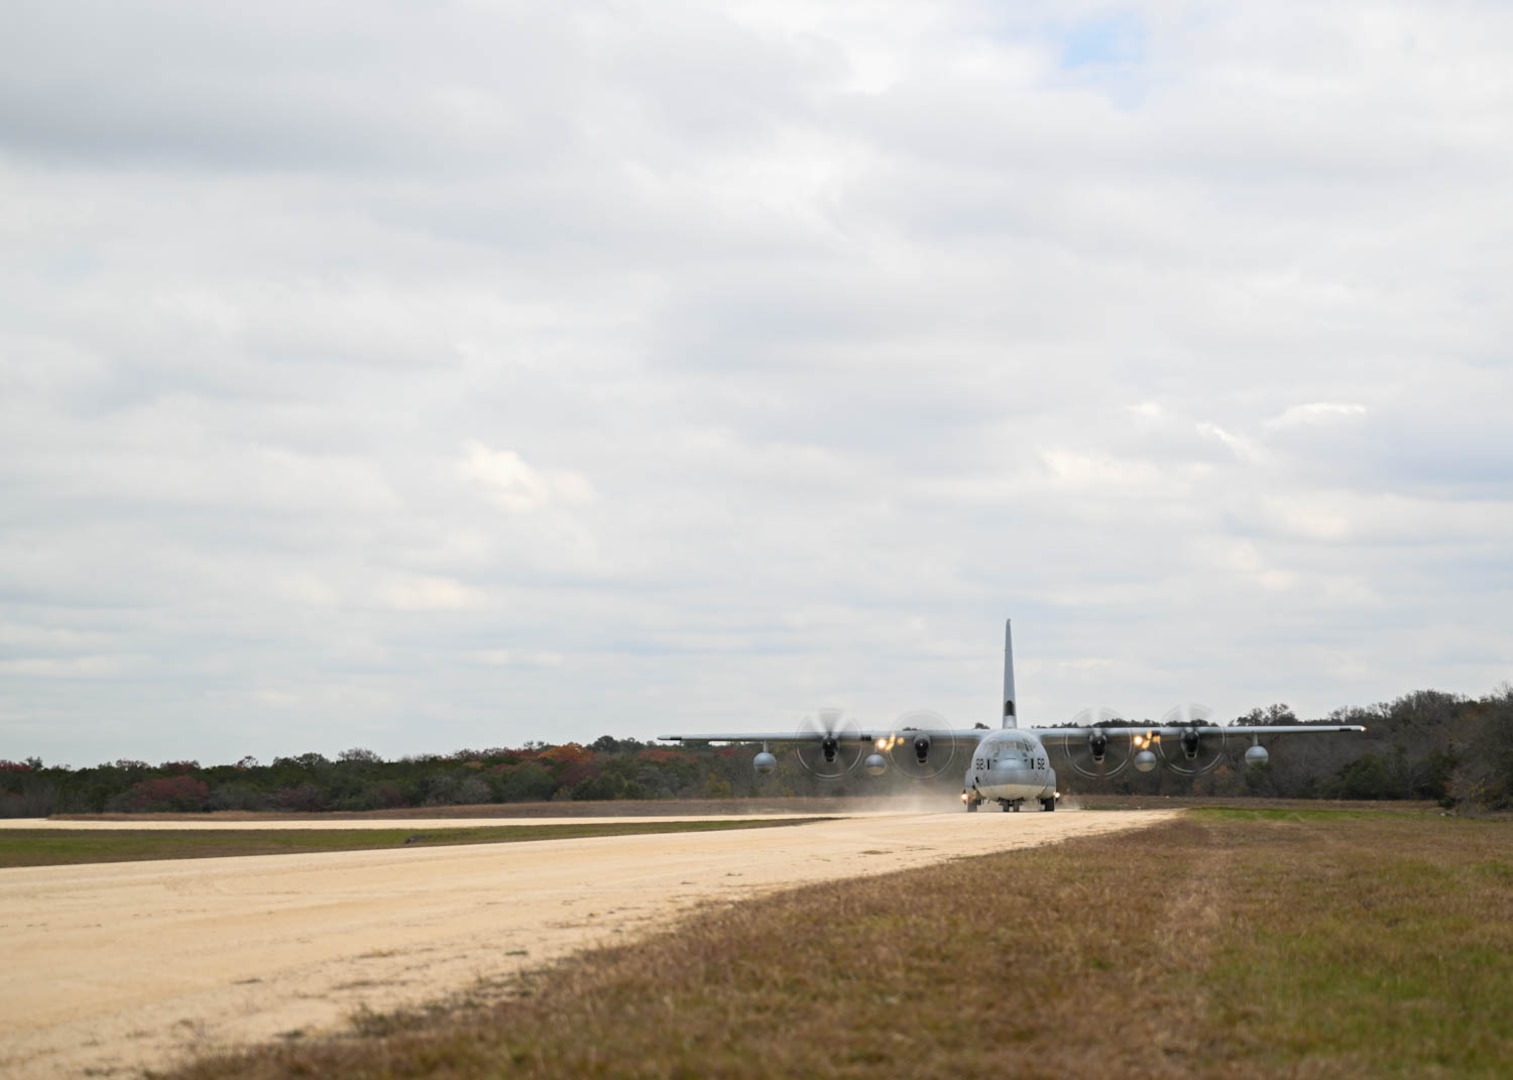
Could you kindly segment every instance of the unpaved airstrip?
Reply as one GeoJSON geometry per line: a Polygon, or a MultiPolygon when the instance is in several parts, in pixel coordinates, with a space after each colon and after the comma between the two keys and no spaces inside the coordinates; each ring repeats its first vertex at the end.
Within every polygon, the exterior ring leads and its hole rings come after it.
{"type": "MultiPolygon", "coordinates": [[[[410,849],[0,869],[0,934],[5,962],[0,987],[0,1074],[11,1077],[130,1075],[209,1047],[312,1033],[336,1027],[357,1011],[421,1004],[597,944],[622,942],[668,924],[703,903],[734,901],[809,882],[867,874],[1154,824],[1173,812],[966,813],[954,812],[861,814],[791,827],[410,849]]],[[[383,826],[432,827],[437,822],[388,820],[383,826]]],[[[285,827],[328,828],[334,824],[303,820],[285,827]]],[[[511,821],[483,818],[471,824],[499,826],[511,821]]]]}

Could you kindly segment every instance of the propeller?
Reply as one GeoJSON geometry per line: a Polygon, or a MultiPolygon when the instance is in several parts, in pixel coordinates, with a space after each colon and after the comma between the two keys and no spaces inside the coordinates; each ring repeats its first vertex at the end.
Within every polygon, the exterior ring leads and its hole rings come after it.
{"type": "Polygon", "coordinates": [[[820,709],[817,715],[805,717],[799,727],[798,758],[804,768],[820,779],[839,779],[854,769],[865,755],[869,745],[859,741],[860,728],[855,719],[844,717],[840,709],[820,709]]]}
{"type": "Polygon", "coordinates": [[[1208,726],[1212,711],[1205,706],[1191,703],[1172,707],[1162,718],[1161,727],[1189,727],[1195,729],[1176,735],[1165,735],[1157,741],[1155,749],[1167,768],[1181,775],[1196,776],[1212,770],[1226,757],[1226,737],[1222,730],[1217,733],[1200,735],[1196,728],[1200,726],[1208,726]]]}
{"type": "Polygon", "coordinates": [[[923,733],[930,730],[938,731],[950,728],[948,722],[939,714],[926,710],[917,710],[901,714],[894,723],[891,734],[878,742],[877,749],[886,754],[900,773],[912,779],[930,780],[948,770],[960,755],[961,749],[955,739],[938,735],[928,736],[923,733]]]}
{"type": "Polygon", "coordinates": [[[1072,719],[1070,726],[1088,729],[1086,738],[1075,737],[1066,741],[1063,748],[1072,771],[1086,778],[1101,779],[1115,777],[1129,766],[1136,751],[1130,738],[1112,737],[1100,726],[1122,718],[1118,710],[1105,706],[1082,709],[1072,719]]]}

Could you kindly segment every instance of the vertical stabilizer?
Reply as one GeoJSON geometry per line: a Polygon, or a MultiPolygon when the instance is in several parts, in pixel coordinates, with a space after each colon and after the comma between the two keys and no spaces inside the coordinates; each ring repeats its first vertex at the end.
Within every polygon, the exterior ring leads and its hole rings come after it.
{"type": "Polygon", "coordinates": [[[1005,637],[1003,698],[1002,706],[1003,714],[1002,727],[1007,728],[1017,728],[1017,709],[1014,676],[1012,646],[1011,620],[1006,620],[1005,637]]]}

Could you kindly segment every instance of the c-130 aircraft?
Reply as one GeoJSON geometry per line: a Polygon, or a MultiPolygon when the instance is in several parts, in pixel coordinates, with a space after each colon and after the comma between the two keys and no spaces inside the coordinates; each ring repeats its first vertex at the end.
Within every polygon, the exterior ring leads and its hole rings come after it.
{"type": "Polygon", "coordinates": [[[1019,728],[1013,667],[1012,620],[1006,620],[1002,726],[996,729],[981,724],[969,729],[930,726],[941,718],[929,713],[906,713],[893,728],[867,730],[841,718],[839,711],[825,711],[795,732],[767,732],[663,735],[660,740],[688,744],[723,742],[763,743],[752,763],[757,774],[771,774],[777,763],[767,744],[796,743],[804,766],[824,778],[838,778],[855,767],[870,743],[871,753],[865,757],[866,772],[880,776],[892,762],[908,775],[925,778],[941,775],[964,752],[968,761],[960,797],[967,811],[976,812],[984,802],[996,801],[1004,811],[1016,811],[1033,799],[1046,811],[1054,811],[1059,794],[1047,746],[1061,750],[1074,772],[1087,777],[1114,776],[1130,766],[1146,773],[1161,765],[1178,774],[1199,775],[1215,767],[1225,757],[1225,744],[1231,740],[1250,740],[1242,759],[1247,766],[1264,765],[1270,757],[1260,738],[1273,735],[1365,732],[1360,725],[1272,725],[1222,726],[1205,724],[1206,710],[1193,705],[1170,710],[1159,725],[1136,725],[1117,719],[1111,710],[1083,711],[1089,722],[1061,728],[1019,728]]]}

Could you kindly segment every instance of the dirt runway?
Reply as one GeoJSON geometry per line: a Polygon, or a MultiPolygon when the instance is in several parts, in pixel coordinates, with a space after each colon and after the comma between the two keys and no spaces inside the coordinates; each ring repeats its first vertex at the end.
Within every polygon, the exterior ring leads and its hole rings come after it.
{"type": "Polygon", "coordinates": [[[0,870],[0,940],[4,943],[6,978],[0,981],[0,1074],[12,1077],[132,1074],[202,1048],[313,1032],[339,1025],[356,1010],[418,1004],[585,948],[662,927],[704,902],[734,900],[818,880],[878,873],[950,859],[1155,824],[1172,812],[960,813],[868,814],[782,828],[412,849],[27,868],[0,870]]]}

